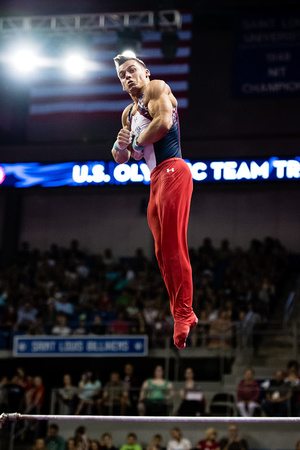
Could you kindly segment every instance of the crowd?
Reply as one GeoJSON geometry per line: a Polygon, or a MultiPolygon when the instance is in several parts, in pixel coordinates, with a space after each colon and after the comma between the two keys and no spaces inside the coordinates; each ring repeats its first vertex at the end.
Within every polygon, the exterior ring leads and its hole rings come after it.
{"type": "MultiPolygon", "coordinates": [[[[150,443],[139,444],[137,434],[133,432],[127,434],[125,443],[119,447],[119,450],[188,450],[196,449],[203,450],[248,450],[248,442],[241,436],[237,425],[231,424],[228,428],[228,434],[219,440],[217,431],[213,428],[207,429],[203,438],[196,442],[192,443],[190,439],[186,438],[179,427],[173,427],[170,431],[170,438],[164,446],[162,435],[158,434],[154,435],[150,443]]],[[[59,428],[57,424],[53,423],[49,425],[46,438],[38,438],[33,446],[33,450],[117,450],[113,442],[112,435],[107,432],[103,433],[99,440],[89,438],[87,428],[83,426],[79,426],[75,431],[74,436],[65,441],[59,434],[59,428]]]]}
{"type": "Polygon", "coordinates": [[[195,378],[194,370],[190,367],[185,368],[183,382],[175,383],[164,376],[164,368],[160,365],[156,365],[153,370],[153,375],[143,380],[139,379],[132,364],[126,363],[122,374],[112,369],[106,382],[100,379],[99,374],[89,371],[83,372],[78,382],[73,382],[71,374],[65,373],[62,377],[62,386],[56,388],[52,387],[47,391],[40,376],[27,376],[20,366],[9,380],[7,376],[2,376],[0,383],[0,409],[4,412],[49,413],[49,409],[45,409],[45,397],[49,397],[52,389],[55,394],[54,414],[77,415],[91,414],[104,415],[192,416],[237,415],[246,417],[255,416],[285,417],[289,416],[300,417],[300,378],[298,361],[292,359],[284,370],[276,370],[272,379],[258,379],[252,367],[246,368],[243,377],[237,384],[235,392],[224,393],[228,402],[232,404],[230,410],[225,409],[216,413],[213,393],[207,392],[195,378]]]}
{"type": "MultiPolygon", "coordinates": [[[[28,243],[23,243],[16,257],[0,270],[0,346],[4,346],[3,340],[7,333],[37,335],[47,334],[55,336],[117,334],[149,334],[150,345],[165,346],[165,339],[171,337],[173,325],[166,290],[155,259],[146,258],[142,249],[137,249],[133,257],[119,258],[114,257],[112,250],[108,248],[101,254],[92,254],[82,249],[77,241],[73,240],[67,249],[54,244],[46,251],[31,249],[28,243]]],[[[191,335],[188,345],[231,348],[236,345],[238,335],[247,341],[253,338],[253,331],[263,327],[275,308],[277,299],[289,269],[289,255],[278,240],[268,237],[263,241],[253,240],[247,250],[231,249],[229,241],[223,240],[219,248],[215,248],[210,239],[206,238],[198,249],[190,248],[190,257],[193,270],[194,294],[194,309],[199,319],[199,324],[191,335]]]]}

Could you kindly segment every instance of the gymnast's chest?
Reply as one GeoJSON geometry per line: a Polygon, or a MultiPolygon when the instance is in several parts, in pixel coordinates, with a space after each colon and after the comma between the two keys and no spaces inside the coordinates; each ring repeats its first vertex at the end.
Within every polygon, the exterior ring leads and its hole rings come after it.
{"type": "Polygon", "coordinates": [[[131,131],[136,135],[138,135],[147,128],[151,121],[151,120],[143,115],[137,110],[133,116],[132,114],[131,121],[131,131]]]}

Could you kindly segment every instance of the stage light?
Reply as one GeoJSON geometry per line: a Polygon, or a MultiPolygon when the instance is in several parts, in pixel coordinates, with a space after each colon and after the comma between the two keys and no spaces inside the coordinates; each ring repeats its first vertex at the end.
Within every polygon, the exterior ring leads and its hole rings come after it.
{"type": "Polygon", "coordinates": [[[16,50],[10,55],[8,56],[9,62],[12,68],[16,69],[20,72],[24,74],[30,74],[35,70],[38,65],[38,57],[34,50],[29,48],[25,47],[24,48],[20,48],[16,50]]]}
{"type": "Polygon", "coordinates": [[[64,66],[66,71],[71,75],[75,77],[83,77],[85,73],[88,69],[88,63],[84,56],[80,54],[73,53],[65,57],[64,66]]]}

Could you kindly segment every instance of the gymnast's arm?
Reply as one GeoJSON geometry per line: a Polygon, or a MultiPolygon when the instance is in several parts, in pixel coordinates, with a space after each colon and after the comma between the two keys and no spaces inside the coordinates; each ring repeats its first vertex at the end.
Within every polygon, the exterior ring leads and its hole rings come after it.
{"type": "Polygon", "coordinates": [[[172,126],[172,115],[174,107],[178,104],[169,87],[163,80],[153,80],[148,85],[145,92],[144,102],[147,107],[152,118],[153,119],[146,129],[140,134],[136,140],[136,144],[139,146],[146,146],[158,141],[164,137],[172,126]]]}

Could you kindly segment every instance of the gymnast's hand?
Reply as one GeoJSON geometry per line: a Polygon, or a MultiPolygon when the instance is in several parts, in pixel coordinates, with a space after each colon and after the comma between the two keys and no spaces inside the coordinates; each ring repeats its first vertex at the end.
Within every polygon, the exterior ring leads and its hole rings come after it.
{"type": "Polygon", "coordinates": [[[126,129],[127,128],[122,128],[119,132],[117,136],[117,140],[116,142],[117,146],[120,150],[124,150],[131,144],[132,140],[132,136],[130,130],[126,129]]]}

